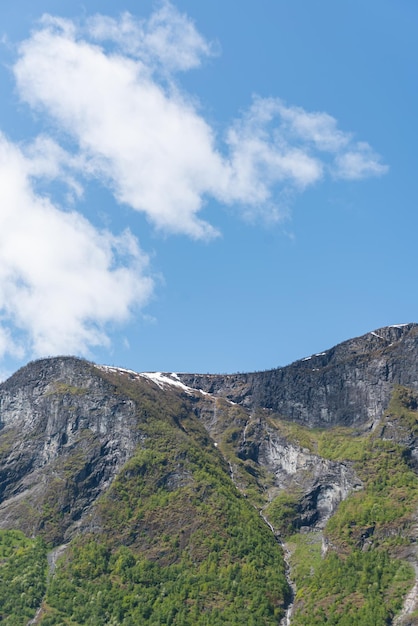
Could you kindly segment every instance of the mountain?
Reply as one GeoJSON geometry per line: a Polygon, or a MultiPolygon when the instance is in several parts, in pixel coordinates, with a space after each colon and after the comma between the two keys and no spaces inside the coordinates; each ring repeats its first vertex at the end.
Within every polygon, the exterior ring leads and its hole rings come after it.
{"type": "Polygon", "coordinates": [[[269,371],[228,375],[138,373],[66,356],[36,361],[22,368],[0,386],[0,619],[5,625],[151,624],[203,625],[234,624],[351,625],[418,624],[418,324],[405,324],[380,329],[289,365],[269,371]]]}
{"type": "Polygon", "coordinates": [[[261,372],[223,376],[217,375],[181,375],[180,379],[186,384],[226,398],[251,409],[262,407],[273,410],[286,418],[311,427],[346,426],[360,425],[368,421],[379,420],[388,403],[395,384],[404,385],[418,391],[417,324],[404,324],[384,328],[345,342],[327,351],[307,357],[288,366],[261,372]]]}

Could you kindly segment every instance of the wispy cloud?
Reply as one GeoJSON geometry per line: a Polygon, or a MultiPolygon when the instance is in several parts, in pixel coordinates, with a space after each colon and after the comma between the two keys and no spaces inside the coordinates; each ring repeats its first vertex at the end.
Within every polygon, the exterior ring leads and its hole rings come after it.
{"type": "Polygon", "coordinates": [[[280,101],[276,100],[276,110],[282,121],[282,132],[289,136],[289,140],[298,140],[308,145],[310,144],[320,151],[333,153],[345,150],[351,141],[351,133],[347,133],[339,130],[337,120],[327,113],[321,112],[307,112],[301,107],[293,106],[289,107],[280,101]]]}
{"type": "Polygon", "coordinates": [[[204,57],[214,55],[216,47],[208,42],[201,36],[188,16],[181,13],[168,2],[164,2],[158,11],[153,13],[148,20],[136,18],[126,11],[118,20],[107,16],[97,15],[87,20],[87,28],[88,34],[92,39],[117,43],[121,51],[155,68],[161,68],[164,72],[171,71],[183,71],[198,67],[204,57]]]}
{"type": "Polygon", "coordinates": [[[34,160],[26,154],[0,134],[0,273],[0,357],[7,353],[19,356],[30,354],[41,355],[68,352],[87,354],[91,347],[108,344],[106,324],[126,321],[134,308],[147,302],[152,290],[152,281],[147,275],[147,258],[140,250],[137,242],[128,231],[117,237],[94,228],[86,219],[76,212],[64,212],[52,204],[50,200],[35,193],[32,183],[34,160]]]}
{"type": "Polygon", "coordinates": [[[379,176],[385,174],[388,170],[388,166],[381,163],[380,157],[371,147],[367,142],[357,142],[342,153],[337,155],[335,173],[336,177],[349,180],[358,180],[374,176],[379,176]]]}
{"type": "Polygon", "coordinates": [[[225,193],[226,199],[232,202],[240,202],[257,210],[262,204],[272,200],[277,185],[290,185],[301,190],[321,179],[323,172],[322,161],[303,146],[288,141],[283,130],[281,120],[279,116],[280,102],[274,99],[255,98],[251,107],[243,116],[232,125],[227,134],[227,142],[229,150],[228,163],[228,178],[225,193]]]}
{"type": "Polygon", "coordinates": [[[147,20],[136,20],[127,12],[118,20],[98,15],[79,28],[72,22],[45,16],[39,28],[20,48],[19,58],[14,69],[21,98],[50,116],[77,141],[83,155],[90,160],[90,166],[112,189],[117,199],[146,214],[157,227],[168,232],[185,233],[197,238],[215,235],[216,229],[198,216],[209,196],[229,205],[239,204],[246,215],[269,214],[274,218],[281,218],[279,195],[290,188],[300,191],[329,175],[335,178],[358,178],[383,174],[386,170],[377,155],[355,143],[351,134],[339,130],[337,121],[327,113],[306,111],[299,107],[286,106],[280,99],[255,97],[250,108],[219,137],[195,106],[194,100],[175,83],[175,72],[198,66],[211,49],[187,17],[177,12],[172,5],[166,3],[147,20]],[[165,68],[165,78],[158,70],[165,68]]]}

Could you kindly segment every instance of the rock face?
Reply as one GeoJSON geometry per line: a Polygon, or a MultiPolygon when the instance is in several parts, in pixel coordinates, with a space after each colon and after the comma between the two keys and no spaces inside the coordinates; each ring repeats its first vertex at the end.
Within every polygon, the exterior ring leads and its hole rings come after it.
{"type": "MultiPolygon", "coordinates": [[[[284,367],[269,371],[234,375],[140,375],[124,370],[114,369],[121,384],[108,376],[110,370],[76,358],[61,357],[34,362],[23,368],[0,386],[0,528],[22,528],[29,536],[41,532],[52,543],[59,544],[85,526],[93,506],[144,439],[139,416],[148,414],[150,403],[155,407],[160,401],[171,407],[174,421],[183,429],[175,411],[194,413],[201,422],[231,469],[231,477],[242,492],[252,489],[273,499],[282,489],[299,494],[299,516],[296,525],[322,528],[342,499],[362,485],[350,464],[328,460],[294,440],[279,426],[280,420],[316,427],[354,426],[364,431],[379,424],[396,384],[418,391],[418,324],[408,324],[380,329],[284,367]],[[125,393],[124,385],[127,381],[140,391],[137,396],[125,393]]],[[[399,427],[386,421],[386,438],[402,437],[399,427]]],[[[411,461],[418,466],[416,446],[411,446],[411,461]]]]}
{"type": "Polygon", "coordinates": [[[74,358],[58,358],[35,362],[20,370],[0,387],[0,526],[5,527],[17,526],[32,535],[42,528],[53,541],[62,541],[67,529],[75,524],[82,514],[106,487],[132,452],[137,442],[135,423],[135,407],[133,402],[114,394],[112,386],[99,376],[91,364],[74,358]]]}
{"type": "Polygon", "coordinates": [[[259,463],[269,471],[274,478],[274,484],[273,493],[285,490],[290,493],[301,493],[298,509],[298,515],[295,519],[294,528],[308,527],[323,528],[341,501],[345,499],[352,491],[361,487],[361,482],[349,464],[329,460],[293,444],[278,434],[275,430],[268,428],[259,450],[259,463]]]}
{"type": "MultiPolygon", "coordinates": [[[[229,375],[139,373],[102,366],[71,357],[60,357],[32,362],[0,385],[0,529],[19,529],[32,538],[40,535],[52,549],[50,559],[66,548],[64,557],[47,581],[50,588],[32,623],[116,623],[122,610],[139,610],[135,598],[149,598],[146,613],[132,613],[130,623],[146,623],[159,602],[164,602],[167,586],[179,580],[172,568],[184,567],[182,588],[175,611],[194,610],[190,623],[211,609],[219,593],[218,567],[223,568],[227,589],[218,606],[233,602],[238,588],[241,595],[230,616],[242,608],[241,618],[227,623],[244,623],[249,615],[257,615],[263,596],[273,624],[287,611],[286,623],[307,624],[318,607],[316,624],[325,623],[322,607],[334,618],[349,599],[334,586],[316,607],[319,579],[315,579],[319,549],[333,557],[320,562],[344,567],[355,555],[358,578],[365,577],[366,598],[361,599],[362,587],[354,587],[347,614],[363,607],[370,596],[369,572],[380,580],[381,560],[375,572],[373,563],[385,550],[392,559],[408,559],[418,573],[416,546],[418,493],[418,324],[383,328],[287,366],[264,372],[229,375]],[[298,538],[307,569],[294,567],[295,585],[303,587],[303,593],[294,595],[294,613],[290,621],[292,598],[282,556],[283,540],[299,531],[306,536],[298,538]],[[120,602],[113,617],[102,604],[110,585],[120,602]],[[256,576],[261,590],[248,602],[256,576]],[[192,606],[206,588],[205,605],[192,606]],[[170,570],[170,577],[149,579],[170,570]],[[213,576],[213,587],[208,586],[208,575],[213,576]]],[[[407,596],[408,571],[384,562],[389,591],[378,595],[378,604],[386,603],[382,624],[405,622],[417,607],[417,587],[407,596]],[[407,599],[397,622],[393,619],[400,606],[386,604],[403,592],[407,599]]],[[[165,623],[165,608],[152,623],[165,623]]],[[[360,614],[349,623],[367,623],[360,614]]],[[[329,574],[324,586],[332,584],[329,574]]]]}
{"type": "Polygon", "coordinates": [[[378,420],[387,406],[394,386],[398,384],[418,390],[418,324],[406,324],[382,328],[358,338],[352,339],[322,353],[311,356],[284,367],[257,373],[229,375],[180,375],[181,380],[187,385],[223,397],[250,408],[262,407],[272,410],[287,419],[315,427],[364,425],[378,420]]]}

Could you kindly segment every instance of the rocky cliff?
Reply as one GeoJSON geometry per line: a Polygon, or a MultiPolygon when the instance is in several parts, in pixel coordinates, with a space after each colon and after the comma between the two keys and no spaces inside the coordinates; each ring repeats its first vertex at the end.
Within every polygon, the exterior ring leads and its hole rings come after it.
{"type": "MultiPolygon", "coordinates": [[[[264,608],[253,624],[277,624],[287,606],[294,606],[293,623],[314,626],[325,617],[312,618],[316,610],[309,603],[310,586],[318,591],[318,583],[310,579],[295,559],[292,571],[298,585],[305,589],[305,598],[289,605],[290,591],[284,580],[280,545],[290,536],[312,536],[310,543],[292,544],[297,556],[304,545],[303,558],[326,577],[328,554],[342,555],[386,553],[388,562],[405,557],[418,569],[415,552],[418,503],[418,324],[408,324],[382,328],[281,368],[248,374],[220,375],[141,373],[95,364],[68,356],[32,362],[0,385],[0,529],[23,531],[27,537],[42,537],[50,548],[69,544],[66,560],[53,580],[67,584],[89,568],[78,561],[99,542],[108,556],[103,585],[110,575],[124,589],[127,584],[115,559],[123,547],[131,582],[142,578],[132,572],[141,558],[162,568],[154,583],[168,588],[172,569],[194,568],[193,580],[188,578],[190,606],[173,590],[167,593],[182,619],[165,622],[151,595],[145,606],[125,608],[126,621],[107,608],[100,619],[82,611],[77,613],[50,591],[34,624],[113,623],[148,623],[217,624],[219,606],[223,606],[231,625],[244,619],[237,607],[260,601],[264,608]],[[238,572],[232,576],[234,562],[255,582],[251,593],[243,582],[235,599],[238,572]],[[278,577],[275,589],[257,596],[273,563],[278,577]],[[215,591],[220,567],[229,583],[215,591]],[[320,541],[323,561],[313,559],[320,541]],[[206,594],[200,605],[197,599],[203,586],[206,594]]],[[[385,609],[382,625],[389,623],[410,583],[408,570],[389,565],[381,602],[385,609]]],[[[353,587],[353,623],[367,623],[364,616],[372,609],[353,587]]],[[[83,592],[71,582],[67,596],[76,597],[83,592]]],[[[410,599],[408,612],[403,614],[404,624],[416,608],[410,599]]],[[[370,568],[369,556],[360,556],[361,567],[370,568]]],[[[100,603],[90,597],[85,601],[97,611],[100,603]]],[[[121,590],[120,606],[129,605],[121,590]]],[[[342,595],[333,590],[334,601],[342,595]]]]}
{"type": "MultiPolygon", "coordinates": [[[[301,445],[278,425],[282,421],[302,424],[310,428],[357,427],[362,433],[379,425],[397,384],[418,391],[418,324],[405,324],[380,329],[284,367],[262,372],[230,375],[166,374],[139,374],[116,368],[103,368],[76,358],[62,357],[34,362],[23,368],[0,386],[0,527],[20,527],[30,535],[40,529],[56,541],[61,541],[71,529],[75,530],[99,495],[107,488],[145,436],[138,426],[138,414],[144,411],[141,402],[151,393],[171,403],[178,397],[196,414],[215,444],[234,456],[226,460],[236,466],[236,480],[244,491],[249,480],[260,491],[268,491],[270,498],[281,489],[294,489],[296,484],[307,509],[301,507],[299,525],[325,523],[340,501],[362,484],[350,465],[322,458],[311,448],[301,445]],[[133,382],[142,393],[139,402],[117,385],[121,382],[133,382]],[[261,471],[269,475],[268,488],[259,477],[261,471]],[[55,514],[59,509],[61,518],[58,524],[55,514]]],[[[414,448],[410,458],[417,456],[414,448]]]]}
{"type": "Polygon", "coordinates": [[[135,428],[136,410],[133,402],[114,393],[114,387],[95,372],[95,368],[87,362],[72,358],[60,358],[34,362],[18,372],[0,387],[0,526],[18,528],[31,535],[42,530],[48,538],[56,542],[61,541],[68,526],[73,526],[111,481],[122,466],[129,458],[138,442],[139,434],[135,428]]]}
{"type": "Polygon", "coordinates": [[[221,396],[250,408],[262,407],[272,410],[287,419],[294,420],[312,427],[316,426],[323,427],[341,425],[347,426],[372,424],[381,417],[388,404],[394,385],[402,385],[418,390],[418,324],[404,324],[382,328],[357,338],[349,340],[321,353],[310,356],[285,367],[256,373],[229,375],[179,375],[184,384],[221,396]]]}

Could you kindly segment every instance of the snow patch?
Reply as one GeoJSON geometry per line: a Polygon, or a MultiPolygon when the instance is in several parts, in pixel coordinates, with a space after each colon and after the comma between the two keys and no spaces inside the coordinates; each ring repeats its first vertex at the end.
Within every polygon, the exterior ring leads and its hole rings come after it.
{"type": "Polygon", "coordinates": [[[178,380],[170,377],[172,375],[167,375],[160,372],[150,372],[146,373],[140,373],[139,376],[150,380],[156,384],[162,389],[168,385],[176,387],[181,389],[189,394],[193,393],[195,390],[185,385],[178,380]]]}
{"type": "Polygon", "coordinates": [[[96,367],[102,370],[111,372],[116,373],[125,373],[135,377],[139,376],[138,375],[138,373],[132,370],[118,367],[103,365],[96,365],[96,367]]]}
{"type": "Polygon", "coordinates": [[[301,359],[302,361],[306,361],[310,360],[314,357],[325,356],[326,354],[326,352],[321,352],[323,353],[317,353],[308,357],[301,359]]]}
{"type": "Polygon", "coordinates": [[[140,379],[145,379],[149,380],[155,384],[161,389],[163,389],[169,386],[175,387],[180,389],[189,395],[198,392],[204,395],[212,395],[199,389],[195,389],[187,386],[181,382],[179,376],[175,373],[165,374],[161,372],[147,372],[139,373],[132,370],[118,367],[103,365],[98,365],[97,367],[105,371],[116,373],[127,374],[132,378],[139,380],[140,379]]]}

